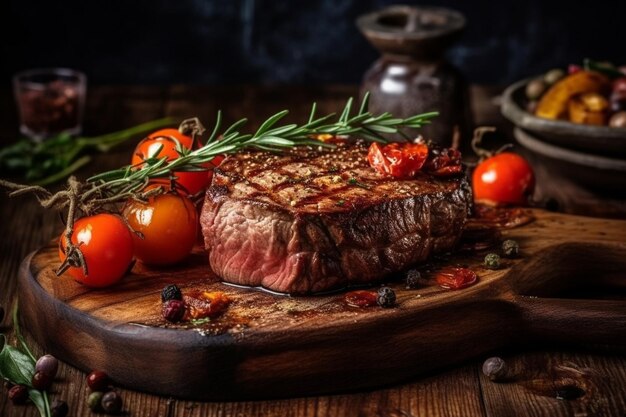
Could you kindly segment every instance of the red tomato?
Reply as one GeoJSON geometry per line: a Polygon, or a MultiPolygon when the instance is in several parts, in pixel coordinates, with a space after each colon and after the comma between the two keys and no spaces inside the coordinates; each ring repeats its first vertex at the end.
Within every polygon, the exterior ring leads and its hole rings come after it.
{"type": "Polygon", "coordinates": [[[478,164],[473,174],[472,183],[475,201],[495,205],[509,204],[524,205],[528,203],[528,198],[533,194],[535,183],[535,177],[532,168],[524,158],[516,154],[508,152],[504,152],[490,157],[478,164]]]}
{"type": "Polygon", "coordinates": [[[418,173],[426,161],[428,154],[428,148],[425,144],[403,143],[392,143],[382,146],[375,142],[370,145],[368,153],[368,160],[371,166],[382,174],[387,174],[397,178],[412,178],[418,173]]]}
{"type": "Polygon", "coordinates": [[[124,206],[123,215],[133,230],[142,234],[143,239],[135,234],[134,239],[135,256],[145,264],[158,265],[168,265],[177,263],[189,255],[195,243],[199,220],[197,210],[189,198],[175,193],[166,193],[149,199],[147,203],[131,200],[124,206]]]}
{"type": "MultiPolygon", "coordinates": [[[[134,151],[131,162],[132,165],[139,165],[146,159],[156,156],[160,147],[162,147],[157,157],[167,157],[168,162],[179,157],[179,155],[176,150],[177,140],[185,149],[195,149],[196,145],[189,136],[184,135],[175,129],[164,129],[153,133],[139,143],[134,151]]],[[[215,160],[206,164],[207,171],[185,172],[175,172],[176,177],[178,177],[177,182],[186,192],[192,195],[201,191],[207,187],[211,180],[212,176],[212,169],[215,164],[215,160]]]]}
{"type": "MultiPolygon", "coordinates": [[[[71,238],[73,244],[78,245],[85,259],[88,275],[84,274],[83,269],[79,267],[70,267],[67,271],[75,280],[89,287],[105,287],[113,284],[123,277],[127,271],[131,263],[133,255],[133,238],[131,232],[120,217],[110,214],[99,214],[78,219],[74,224],[74,231],[71,238]]],[[[65,238],[62,233],[59,244],[59,255],[62,262],[66,259],[66,247],[65,238]]]]}

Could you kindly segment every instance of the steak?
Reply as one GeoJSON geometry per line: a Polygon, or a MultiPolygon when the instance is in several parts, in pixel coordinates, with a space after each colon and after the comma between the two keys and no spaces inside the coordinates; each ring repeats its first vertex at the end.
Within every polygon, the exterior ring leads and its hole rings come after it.
{"type": "Polygon", "coordinates": [[[425,173],[408,180],[401,180],[379,174],[367,162],[367,143],[339,143],[335,149],[293,148],[281,154],[258,151],[243,152],[227,157],[215,171],[212,183],[207,192],[201,216],[201,224],[211,268],[226,282],[294,294],[309,294],[377,281],[417,263],[425,261],[431,254],[451,251],[458,242],[469,211],[472,197],[465,175],[442,179],[425,173]]]}

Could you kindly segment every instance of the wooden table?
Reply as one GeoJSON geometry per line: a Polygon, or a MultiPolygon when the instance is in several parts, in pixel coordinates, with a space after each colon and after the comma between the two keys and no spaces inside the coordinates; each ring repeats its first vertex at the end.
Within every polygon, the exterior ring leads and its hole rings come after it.
{"type": "MultiPolygon", "coordinates": [[[[417,377],[399,386],[385,387],[375,391],[346,393],[329,396],[249,402],[199,403],[159,397],[121,389],[127,415],[140,416],[362,416],[400,417],[419,416],[626,416],[626,360],[623,350],[601,346],[518,346],[499,353],[521,377],[510,383],[493,383],[481,374],[482,357],[460,367],[417,377]],[[593,376],[584,387],[586,394],[577,400],[565,401],[546,395],[563,368],[575,374],[577,369],[593,376]]],[[[223,110],[227,122],[249,116],[252,127],[269,114],[288,107],[292,112],[291,119],[302,120],[312,101],[317,101],[321,111],[336,111],[348,96],[356,94],[356,87],[346,86],[299,88],[295,87],[211,87],[181,86],[161,87],[103,86],[90,88],[86,112],[85,130],[88,135],[111,131],[167,115],[182,118],[196,115],[210,126],[219,107],[223,110]]],[[[0,242],[0,303],[7,311],[15,298],[16,278],[19,264],[25,255],[59,234],[62,226],[57,213],[45,212],[29,196],[10,201],[3,193],[0,197],[0,231],[3,238],[0,242]]],[[[550,171],[550,167],[535,165],[539,182],[538,196],[542,199],[553,198],[558,200],[560,209],[571,213],[626,218],[626,201],[599,196],[574,184],[550,171]]],[[[68,402],[71,416],[92,416],[86,404],[88,392],[84,374],[70,366],[62,364],[51,396],[68,402]]],[[[475,123],[496,125],[510,136],[510,126],[500,116],[493,98],[500,89],[473,87],[471,93],[475,123]]],[[[5,90],[0,96],[0,137],[3,142],[16,136],[16,116],[11,94],[5,90]]],[[[98,158],[79,176],[116,167],[127,163],[134,141],[98,158]]],[[[0,416],[36,416],[35,407],[13,406],[5,395],[0,395],[0,416]]],[[[2,331],[10,334],[10,317],[4,317],[2,331]]],[[[45,352],[26,335],[38,355],[45,352]]]]}

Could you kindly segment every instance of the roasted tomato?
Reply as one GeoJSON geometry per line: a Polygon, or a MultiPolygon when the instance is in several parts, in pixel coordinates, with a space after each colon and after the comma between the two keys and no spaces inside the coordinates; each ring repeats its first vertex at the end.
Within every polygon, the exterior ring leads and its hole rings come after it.
{"type": "MultiPolygon", "coordinates": [[[[113,284],[122,278],[130,267],[133,255],[133,242],[132,233],[120,217],[110,214],[99,214],[78,219],[74,224],[74,231],[71,238],[73,244],[78,245],[86,263],[87,271],[87,276],[81,267],[70,267],[67,271],[75,280],[89,287],[105,287],[113,284]]],[[[59,255],[62,262],[66,260],[66,244],[64,234],[62,234],[59,243],[59,255]]]]}
{"type": "Polygon", "coordinates": [[[431,150],[428,160],[424,166],[424,170],[433,175],[441,177],[455,175],[461,173],[463,169],[461,162],[461,154],[458,150],[450,148],[436,148],[431,150]]]}
{"type": "Polygon", "coordinates": [[[468,268],[454,267],[448,267],[438,272],[435,278],[438,285],[445,289],[456,290],[468,287],[477,281],[477,274],[468,268]]]}
{"type": "MultiPolygon", "coordinates": [[[[181,133],[175,129],[164,129],[153,133],[139,143],[135,149],[132,157],[131,164],[135,166],[139,166],[147,159],[157,157],[166,157],[168,161],[178,158],[179,155],[176,149],[178,142],[184,149],[195,149],[197,144],[193,143],[192,138],[181,133]]],[[[176,182],[183,190],[192,195],[201,191],[207,187],[211,180],[212,176],[212,168],[220,163],[223,158],[221,156],[213,159],[211,163],[205,164],[206,171],[184,172],[176,172],[174,173],[177,178],[176,182]]]]}
{"type": "Polygon", "coordinates": [[[428,157],[428,147],[422,143],[392,143],[382,146],[375,142],[370,145],[368,153],[368,159],[370,166],[377,170],[380,174],[387,174],[397,178],[412,178],[419,172],[424,165],[428,157]]]}
{"type": "Polygon", "coordinates": [[[535,178],[532,168],[522,156],[509,152],[504,152],[490,157],[479,163],[473,174],[472,183],[475,201],[492,205],[526,205],[534,190],[535,178]]]}
{"type": "Polygon", "coordinates": [[[170,265],[181,261],[189,255],[196,241],[196,236],[198,228],[198,212],[188,197],[175,193],[166,193],[149,199],[148,203],[132,200],[127,203],[123,210],[123,215],[133,230],[139,232],[142,236],[134,235],[135,256],[143,263],[153,265],[170,265]]]}

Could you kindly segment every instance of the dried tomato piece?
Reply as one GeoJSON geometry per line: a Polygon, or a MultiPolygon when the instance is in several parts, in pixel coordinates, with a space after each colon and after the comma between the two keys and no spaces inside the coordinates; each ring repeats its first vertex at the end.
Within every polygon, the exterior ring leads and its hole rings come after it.
{"type": "Polygon", "coordinates": [[[458,150],[450,148],[443,148],[441,149],[433,149],[428,160],[424,166],[424,170],[429,173],[436,176],[442,176],[442,177],[455,175],[462,172],[461,158],[461,154],[458,150]]]}
{"type": "Polygon", "coordinates": [[[421,170],[428,157],[428,147],[423,143],[392,143],[382,146],[375,142],[370,145],[368,152],[368,159],[370,166],[382,174],[386,174],[398,178],[412,178],[421,170]]]}
{"type": "Polygon", "coordinates": [[[468,268],[454,267],[449,267],[438,272],[436,276],[436,282],[444,289],[456,290],[468,287],[475,283],[477,280],[477,274],[468,268]]]}
{"type": "Polygon", "coordinates": [[[377,305],[377,293],[373,291],[361,290],[357,290],[355,291],[350,291],[344,295],[344,300],[349,306],[356,307],[368,307],[377,305]]]}
{"type": "Polygon", "coordinates": [[[222,313],[227,308],[231,301],[225,293],[218,291],[211,292],[198,290],[193,290],[182,296],[187,306],[187,312],[185,316],[185,320],[194,319],[199,319],[209,317],[214,317],[222,313]]]}

